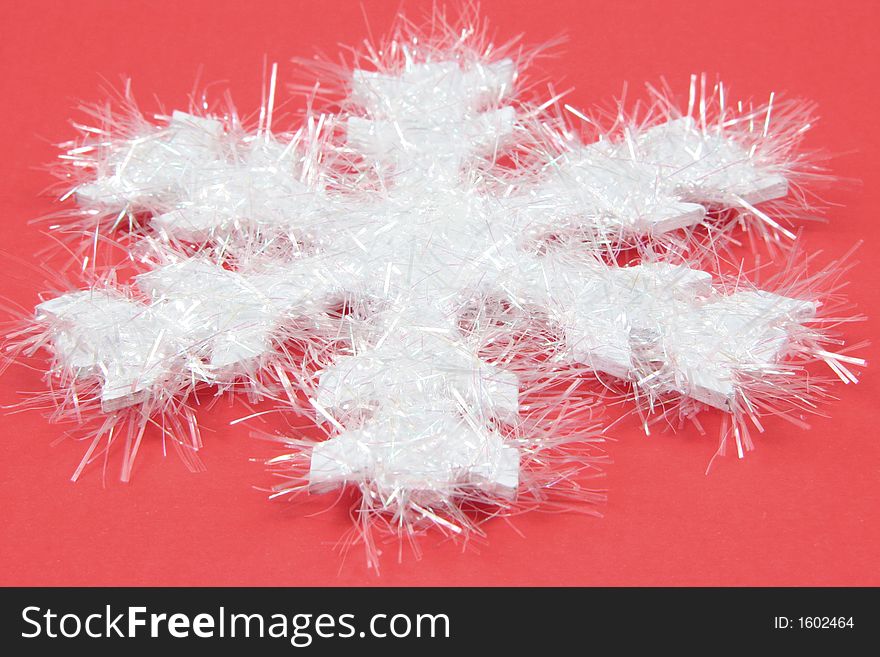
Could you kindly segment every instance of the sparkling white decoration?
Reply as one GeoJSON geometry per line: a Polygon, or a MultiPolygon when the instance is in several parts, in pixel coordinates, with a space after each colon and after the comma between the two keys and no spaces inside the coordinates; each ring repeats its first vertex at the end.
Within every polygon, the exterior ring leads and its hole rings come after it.
{"type": "MultiPolygon", "coordinates": [[[[482,500],[512,511],[527,489],[559,487],[568,470],[540,479],[534,467],[555,467],[554,449],[596,439],[592,427],[563,436],[561,417],[575,398],[564,378],[573,372],[616,390],[630,389],[641,413],[690,416],[709,406],[729,414],[739,455],[751,446],[745,426],[765,413],[809,405],[822,389],[818,384],[792,384],[810,360],[825,360],[845,382],[861,360],[832,351],[821,291],[790,283],[761,290],[744,279],[709,270],[718,245],[739,226],[750,227],[778,247],[795,235],[774,215],[773,201],[786,198],[798,171],[793,147],[804,129],[796,108],[726,108],[723,87],[698,94],[694,78],[688,110],[666,109],[644,121],[624,120],[588,144],[547,109],[516,96],[526,55],[480,42],[482,32],[440,30],[433,38],[403,29],[350,73],[347,99],[332,112],[308,115],[294,132],[273,131],[276,68],[257,129],[246,130],[234,116],[177,111],[154,122],[137,115],[94,128],[64,156],[83,177],[72,190],[89,236],[118,234],[145,270],[123,286],[107,280],[45,300],[15,346],[29,352],[44,346],[54,357],[50,376],[60,380],[59,415],[68,417],[96,399],[101,422],[85,461],[111,446],[115,425],[129,422],[128,441],[157,416],[168,434],[195,429],[189,415],[184,423],[170,421],[197,387],[208,385],[308,408],[330,437],[314,444],[290,436],[290,453],[272,461],[289,479],[275,494],[357,485],[363,492],[363,508],[398,532],[432,524],[455,534],[470,527],[464,505],[482,500]],[[617,257],[627,249],[636,256],[627,263],[617,257]]],[[[566,106],[574,122],[589,118],[566,106]]]]}

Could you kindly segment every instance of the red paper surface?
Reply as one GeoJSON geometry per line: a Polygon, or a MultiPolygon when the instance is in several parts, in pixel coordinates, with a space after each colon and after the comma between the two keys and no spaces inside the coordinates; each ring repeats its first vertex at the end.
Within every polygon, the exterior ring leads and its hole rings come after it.
{"type": "MultiPolygon", "coordinates": [[[[358,584],[515,585],[837,585],[880,584],[878,385],[880,372],[869,366],[860,385],[835,387],[840,399],[827,405],[808,432],[770,418],[753,454],[716,460],[710,476],[704,474],[717,442],[692,430],[647,436],[631,421],[613,430],[604,517],[534,513],[486,525],[489,540],[463,549],[432,534],[423,539],[420,562],[405,547],[399,564],[395,545],[386,546],[381,578],[368,571],[358,546],[344,562],[333,546],[351,526],[345,505],[308,517],[317,508],[270,502],[253,485],[270,483],[261,466],[249,460],[277,453],[229,422],[247,411],[224,404],[202,415],[207,473],[189,474],[173,454],[163,459],[157,441],[142,447],[132,484],[118,482],[118,462],[112,463],[104,486],[100,466],[90,468],[78,484],[68,481],[85,447],[70,441],[50,446],[62,432],[34,411],[0,417],[0,583],[26,585],[334,585],[358,584]]],[[[822,118],[806,145],[834,153],[833,172],[850,182],[825,190],[829,222],[807,225],[806,246],[835,258],[864,239],[847,294],[873,320],[848,328],[850,342],[871,338],[880,315],[878,157],[878,5],[873,2],[757,2],[740,0],[685,2],[589,2],[585,0],[485,0],[481,7],[502,40],[525,31],[527,42],[539,43],[567,33],[569,42],[541,66],[558,88],[576,87],[566,101],[580,107],[607,101],[628,81],[631,96],[663,76],[684,95],[692,71],[722,76],[734,97],[766,98],[773,90],[817,100],[822,118]]],[[[293,79],[292,56],[336,55],[339,44],[358,44],[368,34],[359,2],[134,1],[4,2],[0,24],[0,239],[3,298],[31,308],[44,283],[25,266],[50,239],[27,221],[56,209],[51,198],[40,194],[52,178],[38,168],[54,159],[53,143],[69,139],[75,101],[102,99],[101,85],[129,74],[145,108],[154,94],[168,109],[184,105],[202,64],[202,81],[223,81],[244,113],[259,106],[263,56],[280,63],[280,80],[293,79]]],[[[0,378],[0,404],[15,404],[23,392],[44,390],[39,373],[15,365],[0,378]]],[[[374,33],[384,33],[399,2],[363,2],[374,33]]],[[[411,17],[430,7],[430,2],[406,2],[411,17]]]]}

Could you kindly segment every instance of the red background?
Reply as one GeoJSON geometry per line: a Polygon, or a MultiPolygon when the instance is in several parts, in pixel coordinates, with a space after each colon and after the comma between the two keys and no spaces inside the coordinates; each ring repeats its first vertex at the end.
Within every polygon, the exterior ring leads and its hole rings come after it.
{"type": "MultiPolygon", "coordinates": [[[[342,506],[310,518],[293,504],[269,503],[251,484],[267,482],[261,466],[248,460],[275,453],[227,421],[245,413],[240,407],[204,414],[207,473],[191,474],[171,455],[164,463],[157,445],[142,448],[132,484],[101,483],[100,467],[93,467],[77,485],[67,481],[84,447],[70,442],[49,446],[60,431],[34,412],[0,418],[0,584],[65,585],[587,584],[880,585],[878,508],[878,398],[880,373],[869,367],[860,386],[836,386],[840,400],[826,406],[832,419],[816,418],[809,432],[772,420],[747,459],[720,458],[708,477],[703,472],[717,444],[690,431],[645,437],[632,422],[615,430],[604,518],[534,513],[488,524],[489,542],[465,550],[428,535],[421,562],[406,552],[400,564],[392,550],[384,559],[381,579],[372,575],[357,548],[344,565],[331,547],[350,525],[342,506]]],[[[719,73],[737,95],[765,98],[774,89],[817,100],[822,118],[807,144],[835,152],[834,173],[863,183],[834,186],[824,197],[840,205],[828,211],[829,224],[808,225],[806,245],[836,257],[864,238],[849,294],[863,312],[880,319],[880,282],[874,254],[880,250],[878,144],[878,4],[874,2],[777,2],[742,0],[686,2],[588,2],[584,0],[484,0],[483,10],[502,39],[524,32],[533,44],[567,33],[570,42],[543,68],[558,84],[577,88],[567,101],[579,107],[608,100],[629,80],[631,92],[664,76],[684,94],[690,72],[719,73]]],[[[367,33],[359,2],[133,1],[3,2],[0,30],[0,212],[0,249],[28,258],[49,240],[27,221],[53,209],[52,199],[39,194],[51,179],[37,168],[55,157],[51,144],[73,136],[67,122],[77,99],[99,100],[102,80],[130,74],[141,102],[154,94],[169,107],[184,105],[201,64],[205,81],[225,80],[242,110],[258,108],[263,55],[281,63],[280,79],[292,79],[291,57],[338,52],[337,44],[358,44],[367,33]]],[[[2,296],[32,307],[41,282],[2,257],[2,296]]],[[[15,366],[0,379],[0,404],[16,403],[18,391],[43,389],[38,373],[15,366]]],[[[364,2],[372,28],[384,33],[399,3],[364,2]]],[[[849,327],[848,336],[853,343],[873,335],[874,321],[849,327]]],[[[411,16],[429,7],[427,2],[404,3],[411,16]]]]}

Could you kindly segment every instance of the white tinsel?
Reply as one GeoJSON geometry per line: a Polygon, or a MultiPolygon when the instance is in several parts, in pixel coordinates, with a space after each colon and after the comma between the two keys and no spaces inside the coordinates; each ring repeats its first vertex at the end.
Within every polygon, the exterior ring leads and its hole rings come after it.
{"type": "MultiPolygon", "coordinates": [[[[100,285],[41,302],[28,346],[47,345],[54,357],[53,371],[71,388],[90,381],[105,415],[143,407],[147,415],[175,411],[168,403],[207,383],[277,399],[279,388],[292,404],[306,403],[331,436],[310,449],[306,483],[315,492],[345,484],[361,485],[369,509],[394,514],[407,527],[429,520],[448,529],[458,499],[514,500],[531,483],[520,470],[543,443],[522,435],[532,404],[522,405],[527,379],[567,365],[630,384],[649,410],[658,400],[680,399],[684,410],[707,405],[732,414],[737,427],[773,404],[750,382],[777,375],[787,359],[823,358],[844,377],[854,359],[825,350],[823,333],[813,324],[821,305],[814,294],[759,289],[686,263],[684,246],[665,254],[651,240],[705,225],[722,233],[730,228],[717,223],[726,208],[771,230],[773,239],[792,234],[757,205],[787,196],[791,168],[773,143],[769,109],[711,120],[690,110],[604,134],[585,145],[543,111],[516,98],[519,67],[513,56],[494,56],[470,46],[395,41],[398,59],[351,72],[348,98],[335,114],[310,115],[294,133],[272,133],[270,114],[257,130],[247,131],[232,117],[175,113],[156,124],[137,120],[127,135],[104,135],[71,148],[67,156],[87,177],[73,190],[86,218],[107,229],[146,213],[135,252],[150,266],[128,286],[100,285]],[[513,358],[488,360],[486,349],[523,320],[550,326],[531,374],[513,358]],[[295,358],[283,345],[290,339],[323,346],[314,376],[290,367],[295,358]],[[642,261],[626,266],[609,261],[609,251],[636,245],[642,261]],[[468,328],[465,317],[475,305],[483,310],[504,306],[506,311],[468,328]]],[[[571,393],[562,389],[547,405],[564,408],[571,393]]],[[[296,454],[275,459],[275,465],[296,461],[296,454]]]]}

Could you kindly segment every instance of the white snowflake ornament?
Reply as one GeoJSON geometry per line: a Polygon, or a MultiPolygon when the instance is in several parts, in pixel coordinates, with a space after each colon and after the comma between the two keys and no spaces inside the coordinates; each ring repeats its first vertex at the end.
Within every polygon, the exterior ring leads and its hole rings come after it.
{"type": "Polygon", "coordinates": [[[570,473],[537,478],[535,467],[556,468],[553,452],[563,443],[590,442],[591,428],[565,440],[552,438],[573,403],[574,385],[563,384],[565,368],[619,390],[627,385],[645,412],[675,407],[685,418],[708,406],[732,414],[735,428],[786,402],[785,384],[768,384],[803,372],[803,362],[821,357],[842,377],[855,377],[845,366],[860,361],[825,349],[829,338],[817,321],[825,307],[816,293],[791,285],[764,290],[702,267],[712,259],[688,260],[694,245],[709,253],[732,228],[723,211],[737,211],[736,224],[757,220],[775,243],[790,233],[771,217],[774,200],[786,197],[794,171],[774,137],[769,108],[709,117],[702,97],[699,116],[668,110],[650,120],[626,122],[587,145],[545,111],[516,97],[520,62],[511,49],[491,49],[467,29],[457,40],[400,34],[350,75],[347,98],[334,114],[309,115],[293,133],[272,133],[271,101],[256,130],[246,131],[235,118],[174,112],[161,126],[137,119],[130,134],[77,144],[66,157],[91,175],[74,189],[90,228],[114,231],[124,216],[150,215],[131,235],[146,269],[127,286],[104,284],[41,302],[23,347],[46,346],[71,396],[87,383],[99,398],[102,413],[121,422],[171,413],[198,387],[208,385],[305,407],[329,434],[323,442],[286,439],[292,451],[271,461],[290,480],[275,495],[357,485],[370,517],[389,517],[396,532],[433,524],[455,534],[470,526],[464,505],[489,502],[514,510],[519,496],[552,493],[570,473]],[[615,261],[625,248],[635,249],[634,262],[615,261]]]}

